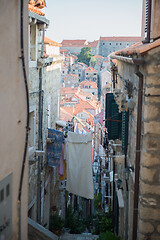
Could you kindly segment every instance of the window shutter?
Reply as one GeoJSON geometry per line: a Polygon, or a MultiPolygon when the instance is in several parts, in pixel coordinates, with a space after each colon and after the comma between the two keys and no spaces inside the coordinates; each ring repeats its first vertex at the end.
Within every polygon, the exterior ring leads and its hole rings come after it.
{"type": "Polygon", "coordinates": [[[107,129],[108,133],[108,139],[110,140],[121,139],[122,115],[123,114],[119,113],[118,105],[116,103],[114,99],[113,93],[107,93],[106,96],[106,103],[105,120],[105,125],[107,129]]]}
{"type": "Polygon", "coordinates": [[[126,112],[126,111],[122,113],[122,149],[125,155],[127,154],[128,137],[128,126],[129,116],[129,112],[126,112]]]}
{"type": "Polygon", "coordinates": [[[146,0],[146,6],[145,19],[145,33],[147,33],[148,25],[148,12],[149,0],[146,0]]]}

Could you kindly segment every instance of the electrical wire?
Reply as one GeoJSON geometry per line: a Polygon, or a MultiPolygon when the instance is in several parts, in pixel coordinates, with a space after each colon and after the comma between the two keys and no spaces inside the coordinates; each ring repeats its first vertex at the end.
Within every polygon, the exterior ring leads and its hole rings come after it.
{"type": "Polygon", "coordinates": [[[18,239],[21,239],[21,205],[22,187],[24,175],[25,166],[27,153],[28,140],[29,128],[29,95],[27,79],[26,69],[25,65],[24,50],[24,31],[23,33],[24,27],[23,28],[24,21],[23,23],[24,17],[24,0],[21,0],[20,3],[20,43],[21,53],[21,57],[20,57],[22,65],[23,77],[25,88],[26,95],[27,111],[26,127],[25,142],[24,148],[22,165],[20,179],[18,197],[18,211],[19,214],[18,219],[18,239]]]}

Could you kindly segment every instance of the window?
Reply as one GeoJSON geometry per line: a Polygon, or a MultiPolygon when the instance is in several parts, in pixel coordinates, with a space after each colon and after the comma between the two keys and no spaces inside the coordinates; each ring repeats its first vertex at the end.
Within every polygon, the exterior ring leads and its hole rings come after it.
{"type": "Polygon", "coordinates": [[[122,45],[122,43],[119,44],[122,45]]]}
{"type": "Polygon", "coordinates": [[[79,78],[81,76],[80,72],[79,74],[79,78]]]}
{"type": "Polygon", "coordinates": [[[4,199],[4,189],[0,190],[0,201],[1,203],[4,199]]]}
{"type": "Polygon", "coordinates": [[[88,73],[85,74],[88,75],[88,73]]]}
{"type": "Polygon", "coordinates": [[[118,43],[115,44],[118,45],[118,43]]]}
{"type": "Polygon", "coordinates": [[[95,72],[94,75],[97,75],[95,72]]]}
{"type": "Polygon", "coordinates": [[[108,44],[111,45],[111,43],[108,44]]]}
{"type": "Polygon", "coordinates": [[[36,24],[32,25],[30,25],[30,60],[32,61],[36,61],[36,24]]]}
{"type": "Polygon", "coordinates": [[[105,43],[102,44],[105,45],[105,43]]]}
{"type": "Polygon", "coordinates": [[[10,193],[10,187],[9,183],[6,187],[6,197],[8,197],[10,193]]]}

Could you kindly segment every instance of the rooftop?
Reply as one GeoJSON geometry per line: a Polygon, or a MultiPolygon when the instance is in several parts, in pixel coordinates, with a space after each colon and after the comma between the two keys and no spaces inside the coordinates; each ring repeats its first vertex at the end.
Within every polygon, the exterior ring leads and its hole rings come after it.
{"type": "Polygon", "coordinates": [[[97,70],[91,67],[89,67],[84,70],[87,72],[97,72],[97,70]]]}
{"type": "Polygon", "coordinates": [[[136,43],[133,45],[127,48],[121,50],[114,53],[116,55],[122,55],[127,56],[137,54],[135,55],[139,54],[137,55],[143,55],[147,53],[149,51],[155,48],[160,46],[160,39],[155,40],[154,42],[146,44],[144,44],[141,42],[136,43]]]}
{"type": "Polygon", "coordinates": [[[51,45],[52,46],[56,46],[61,47],[61,44],[58,43],[46,37],[44,39],[44,43],[47,44],[51,45]]]}
{"type": "Polygon", "coordinates": [[[92,47],[91,48],[93,47],[97,47],[98,45],[99,40],[96,40],[92,42],[88,42],[88,47],[92,47]]]}
{"type": "Polygon", "coordinates": [[[97,83],[95,82],[86,81],[82,81],[83,82],[79,83],[79,86],[82,87],[87,86],[91,86],[91,88],[97,88],[97,83]]]}
{"type": "Polygon", "coordinates": [[[72,45],[77,46],[81,45],[79,46],[84,45],[87,43],[87,40],[80,40],[76,39],[78,40],[63,40],[62,42],[62,46],[74,46],[72,45]]]}
{"type": "Polygon", "coordinates": [[[141,37],[133,36],[134,37],[123,36],[119,37],[118,36],[114,37],[100,37],[100,41],[114,41],[129,42],[136,42],[141,41],[141,37]]]}

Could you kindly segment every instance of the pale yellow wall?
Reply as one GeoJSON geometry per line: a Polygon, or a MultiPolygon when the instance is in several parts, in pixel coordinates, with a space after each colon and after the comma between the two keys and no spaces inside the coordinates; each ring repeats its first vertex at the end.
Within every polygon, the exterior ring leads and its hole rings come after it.
{"type": "MultiPolygon", "coordinates": [[[[1,34],[0,41],[0,144],[0,181],[10,173],[13,173],[12,186],[13,190],[12,201],[12,228],[13,230],[12,239],[16,239],[17,231],[17,206],[18,192],[23,155],[25,141],[26,111],[26,101],[24,81],[20,56],[20,0],[0,0],[0,30],[1,34]]],[[[28,169],[27,170],[28,160],[25,169],[25,176],[23,181],[22,202],[22,209],[23,209],[21,218],[22,220],[22,238],[23,240],[27,239],[27,201],[28,195],[27,191],[28,179],[27,175],[28,169]]],[[[27,30],[28,20],[27,1],[24,1],[24,7],[26,16],[24,20],[25,24],[24,28],[25,30],[25,59],[27,63],[27,30]]],[[[27,72],[27,64],[26,65],[27,72]]]]}

